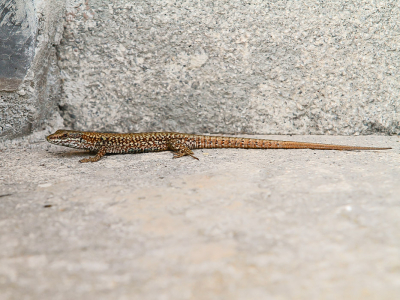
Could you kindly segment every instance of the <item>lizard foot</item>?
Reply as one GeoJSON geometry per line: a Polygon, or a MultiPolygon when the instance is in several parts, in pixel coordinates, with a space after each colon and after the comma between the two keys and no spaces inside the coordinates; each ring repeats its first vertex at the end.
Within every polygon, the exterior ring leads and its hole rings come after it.
{"type": "Polygon", "coordinates": [[[79,160],[80,163],[95,162],[99,161],[106,153],[106,149],[107,148],[104,147],[100,148],[96,155],[93,157],[91,157],[79,160]]]}
{"type": "Polygon", "coordinates": [[[87,158],[79,160],[80,163],[95,162],[99,161],[101,157],[94,156],[94,157],[87,158]]]}
{"type": "Polygon", "coordinates": [[[176,140],[171,140],[168,145],[170,149],[170,150],[174,151],[174,155],[173,158],[179,158],[185,156],[190,156],[195,159],[199,160],[194,154],[193,152],[187,145],[180,141],[176,140]]]}

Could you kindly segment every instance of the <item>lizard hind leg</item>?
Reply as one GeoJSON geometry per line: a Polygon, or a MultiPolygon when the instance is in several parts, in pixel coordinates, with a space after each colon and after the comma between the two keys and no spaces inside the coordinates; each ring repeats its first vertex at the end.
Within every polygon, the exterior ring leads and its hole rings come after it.
{"type": "Polygon", "coordinates": [[[194,154],[192,150],[184,143],[178,140],[172,140],[168,142],[168,146],[170,150],[174,151],[174,155],[173,158],[179,158],[185,156],[190,156],[194,158],[195,159],[199,160],[194,154]]]}

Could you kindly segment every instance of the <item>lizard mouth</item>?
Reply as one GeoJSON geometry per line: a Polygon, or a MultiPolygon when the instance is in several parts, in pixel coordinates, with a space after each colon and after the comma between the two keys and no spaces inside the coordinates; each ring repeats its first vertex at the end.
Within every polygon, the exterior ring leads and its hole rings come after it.
{"type": "Polygon", "coordinates": [[[54,143],[54,141],[51,137],[51,135],[47,136],[46,135],[46,140],[51,143],[54,143]]]}
{"type": "Polygon", "coordinates": [[[55,144],[59,144],[59,141],[56,139],[52,138],[52,136],[50,135],[48,136],[46,136],[46,140],[50,143],[55,144]]]}

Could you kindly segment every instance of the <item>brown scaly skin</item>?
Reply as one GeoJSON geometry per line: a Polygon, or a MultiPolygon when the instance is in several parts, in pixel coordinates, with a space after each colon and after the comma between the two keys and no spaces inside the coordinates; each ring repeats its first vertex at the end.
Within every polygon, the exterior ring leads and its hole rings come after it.
{"type": "Polygon", "coordinates": [[[213,136],[199,135],[170,132],[128,133],[111,133],[89,132],[65,130],[58,130],[54,133],[46,137],[47,141],[54,144],[74,148],[91,151],[96,153],[95,157],[86,158],[79,161],[82,162],[95,162],[99,160],[107,153],[139,153],[165,151],[169,150],[174,152],[173,158],[177,158],[188,155],[196,159],[192,149],[215,148],[235,148],[258,149],[307,149],[330,150],[383,150],[392,148],[364,147],[335,145],[312,143],[287,141],[269,140],[235,137],[213,136]]]}

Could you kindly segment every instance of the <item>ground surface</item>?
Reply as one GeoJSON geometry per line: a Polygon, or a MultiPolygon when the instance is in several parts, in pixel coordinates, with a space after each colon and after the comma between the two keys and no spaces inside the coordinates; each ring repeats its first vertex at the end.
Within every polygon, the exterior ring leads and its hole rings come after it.
{"type": "Polygon", "coordinates": [[[97,163],[81,164],[77,161],[89,154],[40,142],[29,144],[27,140],[10,142],[0,146],[0,299],[166,299],[394,299],[400,296],[400,137],[367,136],[359,137],[294,136],[275,136],[270,138],[355,145],[391,146],[394,150],[354,152],[299,150],[195,150],[200,162],[188,157],[174,160],[169,152],[131,155],[108,156],[97,163]]]}

